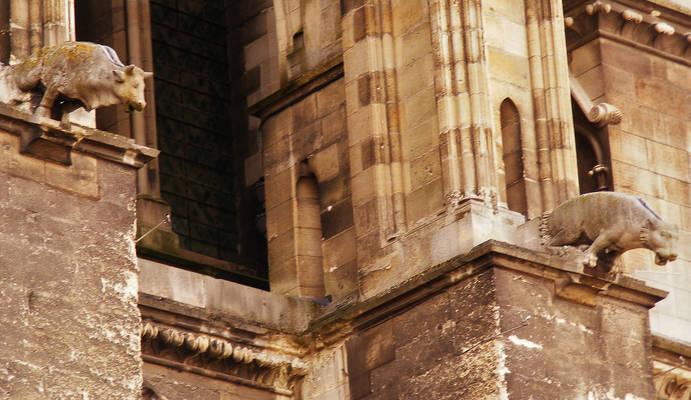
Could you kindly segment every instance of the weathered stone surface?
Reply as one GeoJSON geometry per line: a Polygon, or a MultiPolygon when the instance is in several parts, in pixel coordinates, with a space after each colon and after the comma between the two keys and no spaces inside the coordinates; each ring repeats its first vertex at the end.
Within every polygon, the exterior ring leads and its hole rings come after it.
{"type": "MultiPolygon", "coordinates": [[[[107,398],[138,399],[141,382],[141,361],[139,343],[140,320],[137,305],[138,288],[134,236],[135,171],[129,167],[79,154],[85,159],[69,167],[58,166],[54,173],[35,176],[25,173],[15,177],[11,171],[0,172],[5,194],[0,201],[0,241],[3,249],[0,259],[4,272],[0,280],[2,307],[0,322],[4,326],[0,341],[3,374],[0,378],[3,394],[9,398],[107,398]],[[87,181],[80,185],[79,180],[58,178],[63,175],[78,175],[80,167],[87,181]],[[81,194],[90,179],[99,190],[89,196],[81,194]],[[70,190],[59,190],[65,183],[70,190]]],[[[20,155],[14,158],[19,169],[26,159],[30,165],[35,159],[20,155]]],[[[13,138],[2,132],[4,140],[13,138]]],[[[47,169],[56,168],[52,163],[47,169]]]]}

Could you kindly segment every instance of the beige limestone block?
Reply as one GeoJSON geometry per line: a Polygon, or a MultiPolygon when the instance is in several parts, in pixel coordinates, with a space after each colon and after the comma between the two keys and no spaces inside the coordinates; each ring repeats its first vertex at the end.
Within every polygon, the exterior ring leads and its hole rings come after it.
{"type": "Polygon", "coordinates": [[[404,131],[402,136],[403,158],[405,160],[409,160],[417,157],[424,153],[428,152],[432,148],[437,147],[439,143],[439,136],[437,130],[436,118],[432,117],[425,120],[415,127],[404,131]]]}
{"type": "Polygon", "coordinates": [[[436,149],[433,150],[415,159],[410,161],[410,175],[411,185],[410,190],[415,190],[420,187],[433,180],[441,178],[441,168],[439,151],[436,149]]]}
{"type": "Polygon", "coordinates": [[[269,40],[268,35],[264,35],[259,38],[245,46],[244,48],[245,66],[245,70],[249,70],[259,65],[270,57],[270,53],[269,40]]]}
{"type": "Polygon", "coordinates": [[[20,154],[19,147],[20,149],[19,137],[9,134],[3,132],[0,136],[0,170],[16,176],[27,178],[41,182],[46,182],[45,171],[45,162],[36,158],[31,157],[20,154]]]}
{"type": "Polygon", "coordinates": [[[265,174],[266,209],[272,208],[290,199],[295,199],[295,193],[296,181],[294,175],[294,168],[283,170],[276,174],[265,174]]]}
{"type": "Polygon", "coordinates": [[[397,62],[397,66],[407,66],[428,54],[432,54],[432,42],[428,24],[420,24],[415,29],[405,33],[396,40],[396,53],[400,58],[397,62]]]}
{"type": "Polygon", "coordinates": [[[429,86],[412,96],[401,101],[401,127],[403,131],[419,124],[423,122],[431,116],[435,116],[437,111],[436,109],[435,92],[433,86],[429,86]]]}
{"type": "Polygon", "coordinates": [[[523,2],[512,0],[493,0],[492,2],[488,2],[486,6],[488,11],[496,15],[500,15],[515,23],[523,25],[525,24],[525,8],[523,2]]]}
{"type": "Polygon", "coordinates": [[[322,89],[316,94],[317,113],[317,117],[321,118],[339,108],[344,100],[344,79],[339,79],[322,89]]]}
{"type": "Polygon", "coordinates": [[[323,143],[327,145],[342,139],[344,137],[346,122],[345,107],[341,106],[337,110],[320,119],[322,135],[323,135],[323,143]]]}
{"type": "Polygon", "coordinates": [[[647,151],[650,170],[671,177],[688,182],[689,180],[689,154],[685,151],[663,144],[651,141],[647,141],[647,151]]]}
{"type": "Polygon", "coordinates": [[[527,57],[527,37],[525,25],[514,22],[509,18],[505,16],[501,16],[494,14],[488,14],[485,18],[485,30],[486,44],[509,53],[523,57],[527,57]]]}
{"type": "Polygon", "coordinates": [[[593,68],[601,64],[599,40],[593,40],[582,46],[575,49],[570,52],[569,65],[569,72],[575,76],[579,76],[593,68]]]}
{"type": "Polygon", "coordinates": [[[369,168],[361,172],[351,178],[352,186],[352,198],[354,206],[358,206],[363,204],[375,197],[375,191],[374,168],[369,168]]]}
{"type": "Polygon", "coordinates": [[[293,228],[296,211],[295,208],[295,202],[291,199],[269,209],[268,208],[266,213],[267,225],[267,236],[269,241],[293,228]]]}
{"type": "Polygon", "coordinates": [[[68,190],[80,195],[92,198],[99,198],[98,174],[97,169],[98,163],[96,159],[76,152],[72,152],[71,157],[72,161],[72,165],[68,166],[46,162],[45,165],[46,183],[63,189],[68,190]]]}
{"type": "Polygon", "coordinates": [[[269,273],[269,277],[271,289],[272,292],[288,296],[299,296],[298,287],[296,263],[296,259],[293,257],[278,263],[270,264],[269,273]]]}
{"type": "Polygon", "coordinates": [[[411,223],[415,223],[423,218],[435,215],[443,206],[443,202],[442,179],[437,179],[406,195],[406,206],[407,220],[411,223]]]}
{"type": "Polygon", "coordinates": [[[310,168],[317,178],[320,183],[334,178],[340,173],[340,161],[339,157],[338,144],[334,144],[319,151],[308,160],[310,168]]]}
{"type": "Polygon", "coordinates": [[[665,176],[661,176],[661,180],[664,198],[673,203],[688,207],[691,206],[691,184],[688,182],[672,178],[665,176]]]}
{"type": "Polygon", "coordinates": [[[636,100],[640,103],[663,113],[680,118],[687,118],[689,114],[687,108],[688,102],[684,101],[686,94],[683,90],[674,85],[662,81],[643,78],[636,79],[636,100]]]}
{"type": "Polygon", "coordinates": [[[646,141],[645,139],[635,135],[629,134],[615,128],[609,128],[609,140],[610,144],[611,158],[633,165],[644,166],[648,165],[646,141]]]}
{"type": "Polygon", "coordinates": [[[354,228],[349,228],[323,242],[322,246],[324,261],[323,259],[325,271],[329,271],[349,262],[355,259],[357,255],[356,250],[356,241],[354,228]]]}
{"type": "Polygon", "coordinates": [[[528,87],[529,66],[527,57],[518,56],[490,47],[488,50],[488,60],[490,75],[493,78],[506,81],[522,87],[528,87]]]}
{"type": "Polygon", "coordinates": [[[615,160],[612,160],[612,171],[614,187],[614,191],[632,191],[639,194],[644,194],[660,198],[662,194],[661,184],[659,175],[638,167],[615,160]]]}
{"type": "Polygon", "coordinates": [[[402,68],[397,71],[399,94],[400,99],[405,99],[417,93],[421,90],[434,84],[434,77],[432,73],[434,69],[434,60],[432,55],[428,53],[402,68]]]}
{"type": "Polygon", "coordinates": [[[399,36],[406,32],[419,23],[428,21],[428,9],[427,2],[420,0],[394,0],[392,4],[393,34],[395,36],[399,36]]]}
{"type": "Polygon", "coordinates": [[[292,130],[292,108],[289,107],[285,109],[269,119],[263,124],[262,129],[263,137],[262,137],[264,148],[268,147],[274,144],[279,140],[289,135],[292,130]]]}

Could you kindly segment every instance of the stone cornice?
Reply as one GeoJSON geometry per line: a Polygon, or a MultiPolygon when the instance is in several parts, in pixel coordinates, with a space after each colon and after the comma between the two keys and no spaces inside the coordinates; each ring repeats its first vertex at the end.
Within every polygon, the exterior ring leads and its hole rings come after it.
{"type": "Polygon", "coordinates": [[[72,150],[93,155],[100,158],[137,168],[141,167],[156,157],[160,151],[148,147],[135,144],[133,140],[116,134],[73,124],[69,129],[62,128],[59,121],[45,118],[40,118],[17,110],[5,104],[0,104],[0,129],[19,136],[22,152],[40,158],[67,165],[71,164],[71,154],[72,150]]]}
{"type": "Polygon", "coordinates": [[[579,2],[566,8],[564,21],[566,28],[567,46],[570,50],[598,37],[609,39],[687,65],[691,66],[691,27],[689,16],[676,11],[647,2],[632,2],[624,0],[598,0],[594,1],[579,2]]]}
{"type": "Polygon", "coordinates": [[[294,386],[307,372],[307,365],[295,357],[275,351],[242,344],[225,338],[187,330],[150,320],[144,320],[141,329],[143,359],[147,362],[248,386],[254,387],[286,395],[292,395],[294,386]]]}

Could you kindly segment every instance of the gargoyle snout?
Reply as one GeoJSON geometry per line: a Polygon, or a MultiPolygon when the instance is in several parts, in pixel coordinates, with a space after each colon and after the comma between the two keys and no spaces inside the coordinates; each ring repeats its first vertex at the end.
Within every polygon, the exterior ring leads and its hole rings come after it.
{"type": "Polygon", "coordinates": [[[143,101],[136,101],[130,102],[128,103],[128,107],[130,112],[135,111],[142,111],[146,106],[146,102],[142,100],[143,101]]]}
{"type": "Polygon", "coordinates": [[[677,254],[673,252],[656,252],[655,255],[655,263],[658,265],[666,265],[667,262],[675,261],[677,258],[677,254]]]}

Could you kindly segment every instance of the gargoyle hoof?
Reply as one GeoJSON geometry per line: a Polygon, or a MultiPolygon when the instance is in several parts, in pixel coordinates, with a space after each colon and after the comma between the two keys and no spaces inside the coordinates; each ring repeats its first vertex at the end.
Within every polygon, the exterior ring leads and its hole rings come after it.
{"type": "Polygon", "coordinates": [[[35,110],[35,111],[34,115],[39,118],[45,118],[50,119],[51,117],[50,113],[51,115],[50,109],[40,106],[35,110]]]}
{"type": "Polygon", "coordinates": [[[598,260],[597,257],[591,254],[587,254],[584,259],[583,262],[584,265],[591,268],[595,268],[597,265],[598,260]]]}

